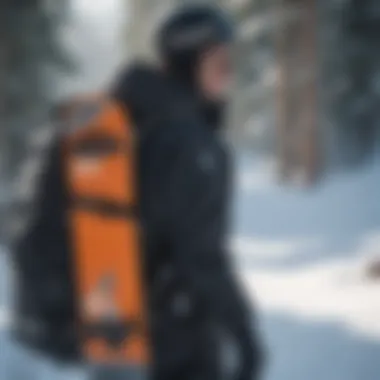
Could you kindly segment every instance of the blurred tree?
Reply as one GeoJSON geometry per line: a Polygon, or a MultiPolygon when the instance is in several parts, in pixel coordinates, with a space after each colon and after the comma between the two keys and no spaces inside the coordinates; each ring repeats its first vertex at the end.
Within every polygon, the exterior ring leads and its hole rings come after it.
{"type": "Polygon", "coordinates": [[[377,105],[380,93],[380,55],[378,39],[380,31],[380,3],[376,0],[346,0],[344,1],[323,1],[324,8],[323,21],[324,32],[322,36],[324,76],[322,94],[328,129],[326,133],[329,139],[329,158],[335,167],[350,167],[363,163],[372,157],[380,142],[380,109],[377,105]]]}
{"type": "Polygon", "coordinates": [[[277,154],[279,162],[279,173],[283,179],[300,181],[307,184],[313,183],[316,179],[320,163],[320,158],[317,151],[319,146],[318,141],[319,129],[317,123],[317,83],[319,76],[319,69],[317,65],[317,0],[282,0],[277,2],[277,14],[278,24],[276,28],[276,42],[278,75],[276,84],[278,89],[277,94],[277,154]],[[294,16],[288,21],[284,17],[289,11],[294,16]]]}
{"type": "MultiPolygon", "coordinates": [[[[10,196],[14,194],[12,187],[16,176],[27,151],[29,142],[37,131],[43,126],[47,119],[47,114],[53,100],[56,83],[55,78],[56,70],[68,69],[70,65],[60,47],[60,32],[67,9],[67,3],[63,0],[2,0],[0,5],[1,35],[0,71],[1,75],[0,88],[1,99],[0,160],[0,203],[10,205],[10,196]]],[[[0,210],[0,215],[5,216],[4,210],[0,210]]]]}
{"type": "Polygon", "coordinates": [[[239,40],[235,53],[237,70],[230,124],[231,137],[237,142],[260,152],[273,151],[274,147],[274,131],[275,121],[273,109],[274,105],[276,66],[275,68],[274,29],[276,21],[276,15],[273,0],[268,1],[256,0],[237,0],[223,2],[234,13],[239,30],[239,40]]]}
{"type": "Polygon", "coordinates": [[[346,169],[364,162],[380,149],[380,109],[377,105],[380,92],[380,55],[378,47],[378,38],[380,31],[380,2],[376,0],[275,0],[268,1],[251,0],[237,0],[225,2],[235,13],[241,30],[240,41],[236,56],[239,69],[236,89],[232,128],[239,143],[257,151],[271,154],[279,148],[278,154],[280,166],[300,166],[306,169],[306,179],[312,180],[320,172],[323,160],[324,170],[346,169]]]}
{"type": "Polygon", "coordinates": [[[241,39],[236,55],[239,68],[232,127],[239,142],[258,151],[271,154],[279,147],[278,156],[284,174],[284,165],[300,166],[306,169],[306,179],[312,180],[320,172],[323,160],[324,170],[346,169],[364,162],[380,151],[380,109],[377,105],[380,91],[380,55],[378,47],[378,36],[380,32],[380,2],[376,0],[275,0],[268,1],[252,0],[237,0],[225,3],[235,11],[241,32],[241,39]]]}
{"type": "Polygon", "coordinates": [[[131,59],[137,58],[140,59],[154,59],[154,53],[153,40],[155,27],[162,17],[172,10],[179,0],[163,0],[159,1],[151,0],[125,0],[129,16],[129,21],[126,32],[127,38],[127,56],[131,59]]]}

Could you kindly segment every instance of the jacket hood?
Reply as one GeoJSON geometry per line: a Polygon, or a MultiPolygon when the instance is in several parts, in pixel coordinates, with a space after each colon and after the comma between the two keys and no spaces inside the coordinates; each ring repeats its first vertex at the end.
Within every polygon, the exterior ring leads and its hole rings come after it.
{"type": "Polygon", "coordinates": [[[133,121],[141,128],[148,130],[150,125],[155,125],[161,121],[173,117],[181,119],[187,117],[200,117],[214,128],[220,125],[220,117],[223,112],[223,107],[208,104],[200,100],[191,88],[177,78],[169,75],[159,69],[143,64],[138,63],[129,68],[122,74],[117,83],[113,92],[113,96],[125,106],[131,112],[133,121]]]}
{"type": "Polygon", "coordinates": [[[173,112],[177,108],[183,97],[174,87],[165,74],[158,69],[142,64],[135,64],[124,72],[119,79],[114,90],[114,97],[129,109],[132,114],[133,121],[141,126],[145,126],[155,122],[159,119],[166,117],[169,112],[173,112]]]}

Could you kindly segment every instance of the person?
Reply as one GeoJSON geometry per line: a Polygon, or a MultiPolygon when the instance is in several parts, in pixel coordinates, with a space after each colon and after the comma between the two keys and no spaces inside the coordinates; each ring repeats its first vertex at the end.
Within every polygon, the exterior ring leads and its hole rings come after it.
{"type": "MultiPolygon", "coordinates": [[[[246,298],[233,271],[226,248],[227,243],[232,174],[230,153],[222,137],[222,125],[233,73],[231,51],[235,33],[233,24],[219,8],[193,5],[181,8],[166,20],[157,32],[157,50],[160,64],[151,66],[139,62],[129,68],[116,80],[111,96],[130,110],[138,141],[137,164],[140,221],[143,233],[144,269],[153,357],[153,378],[157,380],[218,379],[222,377],[222,347],[226,336],[237,348],[239,359],[236,378],[240,380],[260,379],[263,365],[263,353],[252,307],[246,298]]],[[[27,335],[30,343],[61,358],[72,358],[79,354],[69,327],[74,315],[73,286],[67,279],[69,268],[67,257],[66,227],[62,219],[65,196],[61,173],[62,160],[57,143],[52,150],[48,166],[42,178],[39,207],[34,228],[20,251],[28,251],[32,239],[41,241],[40,247],[47,244],[55,254],[45,261],[43,270],[25,252],[22,258],[35,268],[26,280],[41,283],[41,273],[56,273],[50,277],[52,285],[42,299],[21,299],[25,314],[31,307],[41,318],[50,303],[50,321],[42,334],[27,335]]]]}

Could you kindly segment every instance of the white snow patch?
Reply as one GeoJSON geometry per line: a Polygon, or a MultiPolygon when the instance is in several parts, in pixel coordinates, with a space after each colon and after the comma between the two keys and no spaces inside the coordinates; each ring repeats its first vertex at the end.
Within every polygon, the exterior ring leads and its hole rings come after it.
{"type": "Polygon", "coordinates": [[[380,259],[380,251],[374,254],[370,241],[374,236],[369,241],[366,238],[354,259],[333,260],[295,269],[286,269],[247,271],[243,271],[243,276],[249,289],[254,289],[254,295],[263,309],[271,311],[281,312],[312,320],[322,320],[341,323],[352,332],[361,334],[372,339],[380,340],[380,281],[372,281],[366,278],[365,270],[370,260],[374,255],[380,259]]]}
{"type": "Polygon", "coordinates": [[[253,259],[274,260],[293,256],[306,254],[311,249],[315,249],[321,245],[320,239],[314,238],[305,238],[299,239],[299,238],[279,240],[265,239],[257,237],[239,236],[233,238],[231,244],[231,250],[237,255],[239,259],[248,257],[253,259]]]}
{"type": "Polygon", "coordinates": [[[11,323],[11,315],[9,311],[9,309],[3,308],[1,309],[0,310],[0,332],[8,328],[10,328],[9,327],[11,323]]]}
{"type": "Polygon", "coordinates": [[[238,187],[245,192],[256,191],[262,191],[266,190],[271,189],[276,182],[276,161],[273,159],[267,159],[263,160],[260,160],[253,162],[251,167],[244,169],[239,172],[238,181],[238,187]]]}
{"type": "Polygon", "coordinates": [[[375,257],[380,257],[380,232],[378,231],[374,231],[369,233],[365,236],[364,237],[362,241],[362,247],[359,253],[363,256],[370,257],[368,258],[375,257]]]}

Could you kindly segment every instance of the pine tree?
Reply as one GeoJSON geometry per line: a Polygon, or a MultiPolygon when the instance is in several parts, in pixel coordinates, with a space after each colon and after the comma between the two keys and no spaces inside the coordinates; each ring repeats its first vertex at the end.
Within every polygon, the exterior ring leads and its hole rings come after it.
{"type": "Polygon", "coordinates": [[[10,205],[10,195],[14,194],[13,185],[21,164],[25,158],[29,142],[40,128],[46,123],[48,111],[52,104],[56,87],[56,72],[70,68],[70,64],[61,48],[60,33],[67,11],[67,3],[63,0],[2,0],[0,7],[1,28],[0,91],[1,96],[0,163],[0,203],[10,205]]]}
{"type": "Polygon", "coordinates": [[[377,0],[348,0],[343,2],[334,2],[324,1],[324,24],[326,36],[323,40],[324,52],[324,70],[323,87],[324,105],[328,121],[329,153],[329,158],[334,167],[351,167],[363,163],[372,157],[380,141],[380,111],[378,105],[380,90],[380,77],[379,73],[380,55],[378,47],[378,36],[380,32],[380,7],[377,0]]]}

